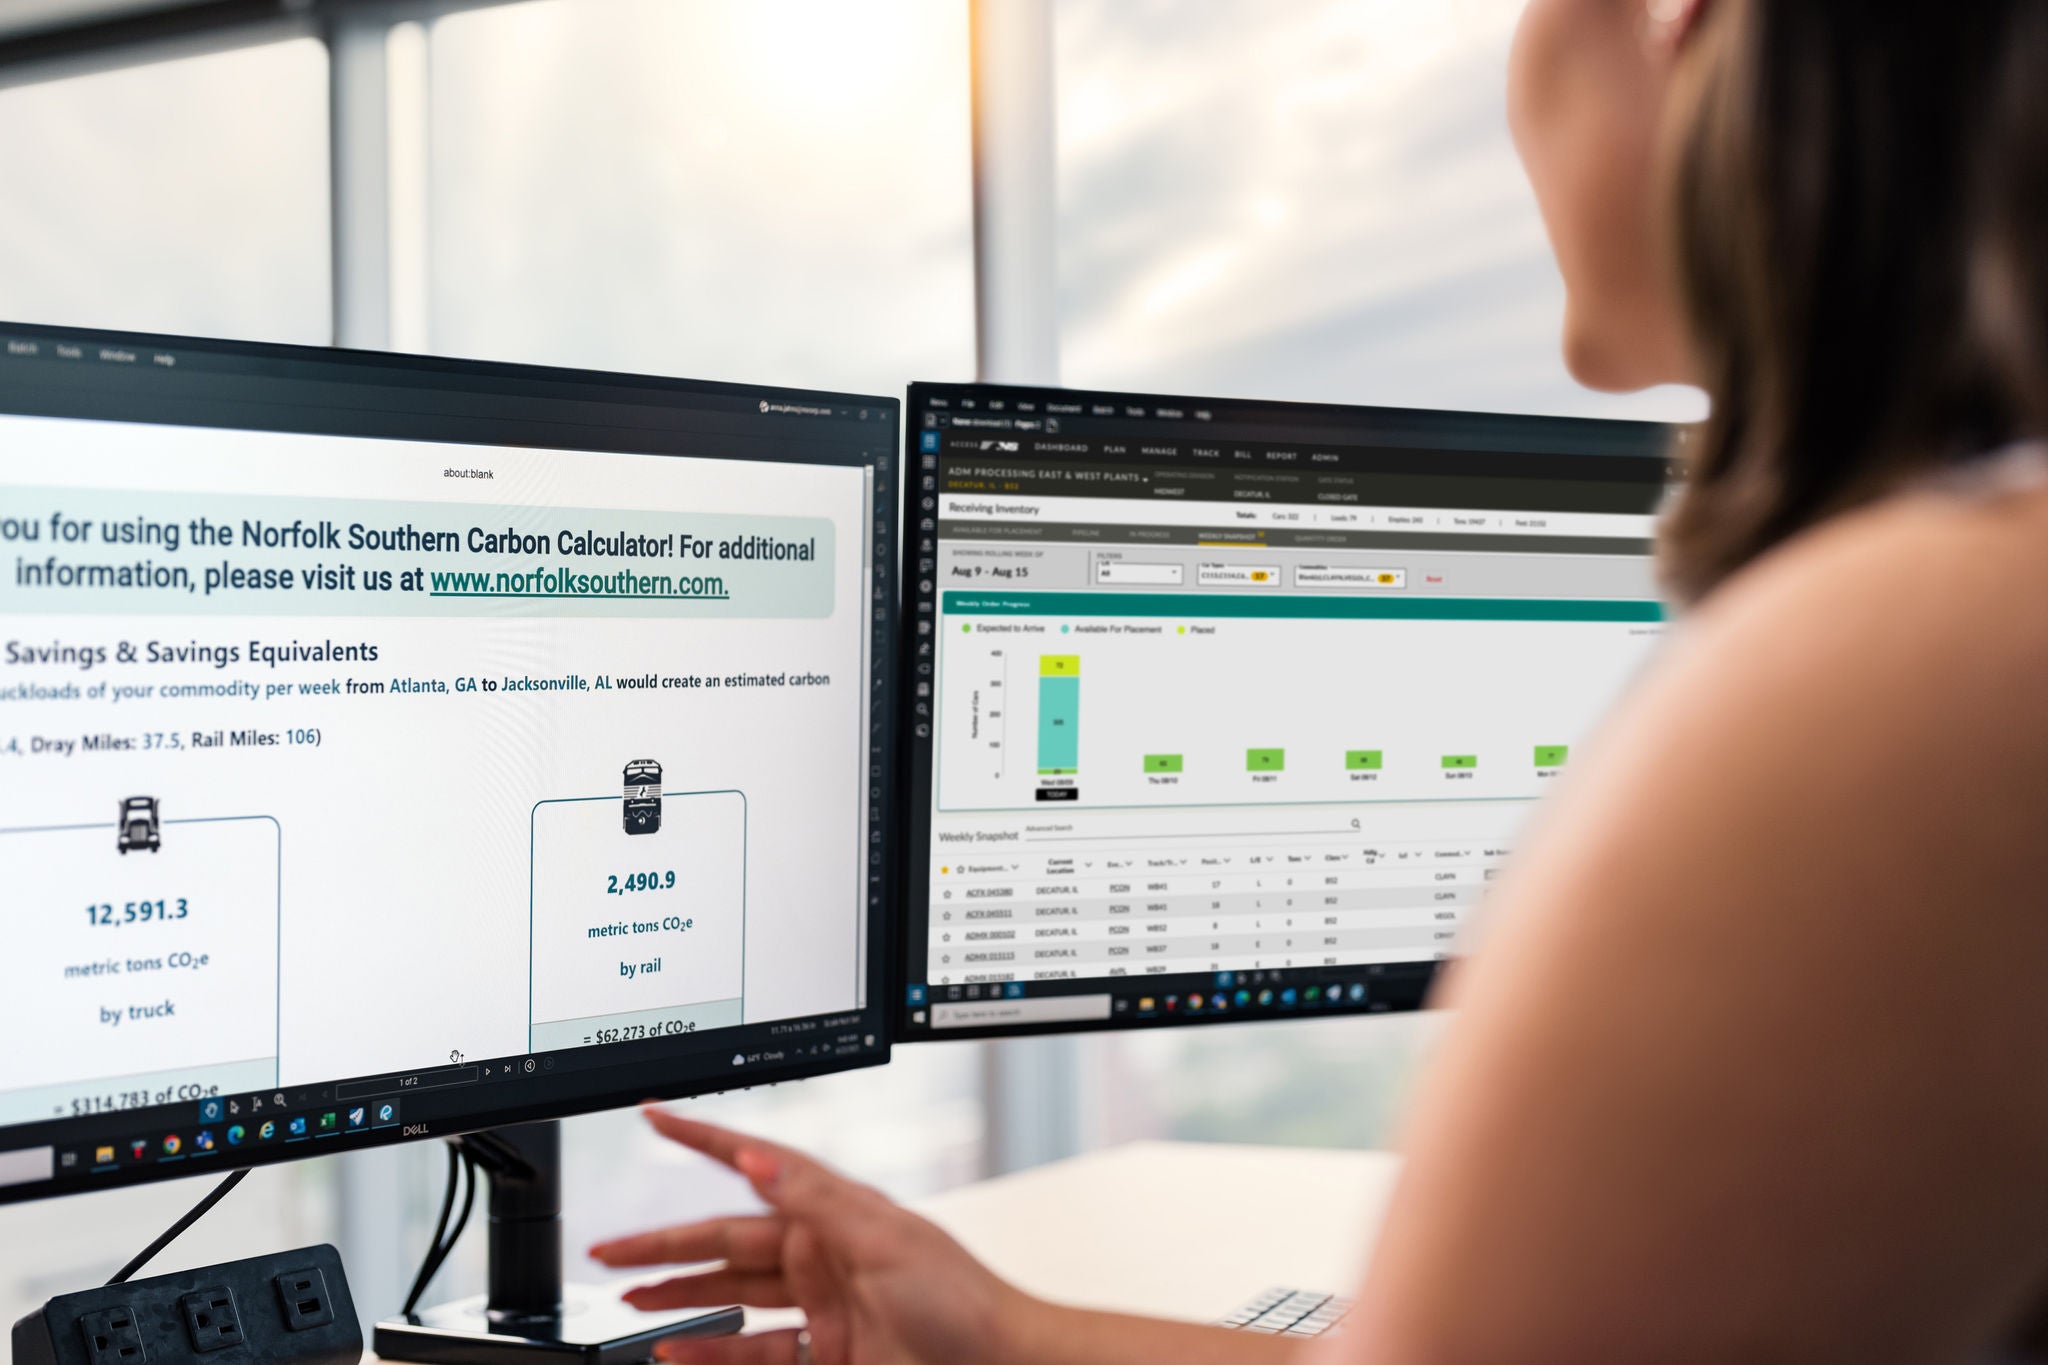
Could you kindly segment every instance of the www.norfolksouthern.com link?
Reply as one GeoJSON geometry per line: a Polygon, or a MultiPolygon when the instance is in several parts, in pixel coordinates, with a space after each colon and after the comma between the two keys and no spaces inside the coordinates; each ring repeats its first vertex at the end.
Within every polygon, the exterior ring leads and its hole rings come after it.
{"type": "Polygon", "coordinates": [[[691,576],[644,575],[628,571],[594,574],[543,566],[522,574],[498,571],[432,572],[428,575],[431,597],[528,597],[629,598],[721,601],[730,599],[725,580],[717,575],[691,576]]]}

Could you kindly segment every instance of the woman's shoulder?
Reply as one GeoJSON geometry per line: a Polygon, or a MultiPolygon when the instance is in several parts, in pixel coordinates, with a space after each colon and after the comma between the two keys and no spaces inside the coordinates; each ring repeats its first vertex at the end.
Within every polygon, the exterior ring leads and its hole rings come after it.
{"type": "MultiPolygon", "coordinates": [[[[1898,700],[1919,700],[1915,685],[1938,681],[1953,702],[1990,699],[2013,687],[2037,695],[2048,677],[2048,648],[2048,611],[2039,610],[2036,585],[2048,584],[2048,472],[2040,480],[1983,493],[1932,488],[1900,495],[1822,525],[1792,540],[1731,579],[1705,603],[1691,623],[1706,655],[1728,669],[1754,665],[1762,654],[1781,656],[1802,668],[1839,669],[1865,693],[1882,696],[1895,685],[1910,690],[1898,700]]],[[[2048,710],[2039,723],[2048,737],[2048,710]]]]}
{"type": "MultiPolygon", "coordinates": [[[[1875,837],[1937,834],[1944,824],[2027,808],[2032,821],[2048,812],[2048,615],[2038,596],[2048,577],[2048,483],[1987,498],[1918,491],[1833,520],[1761,559],[1716,591],[1687,623],[1637,719],[1646,730],[1685,726],[1717,741],[1748,773],[1725,779],[1767,808],[1806,798],[1799,818],[1818,840],[1833,834],[1869,850],[1875,837]]],[[[2024,848],[2009,840],[1999,846],[2018,857],[2041,844],[2029,832],[2024,848]]]]}

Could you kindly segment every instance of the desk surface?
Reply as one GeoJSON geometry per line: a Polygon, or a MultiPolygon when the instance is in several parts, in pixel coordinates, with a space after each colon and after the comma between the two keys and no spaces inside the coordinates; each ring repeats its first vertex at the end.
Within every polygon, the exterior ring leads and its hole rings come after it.
{"type": "Polygon", "coordinates": [[[1130,1144],[948,1192],[918,1206],[1000,1274],[1033,1294],[1067,1304],[1195,1321],[1214,1321],[1264,1289],[1279,1286],[1347,1293],[1356,1288],[1400,1165],[1393,1154],[1197,1144],[1147,1142],[1130,1144]]]}
{"type": "MultiPolygon", "coordinates": [[[[1215,1321],[1269,1286],[1349,1293],[1356,1288],[1399,1169],[1398,1158],[1389,1154],[1142,1141],[947,1192],[916,1205],[998,1273],[1034,1295],[1076,1306],[1201,1322],[1215,1321]]],[[[802,1321],[796,1313],[749,1314],[749,1330],[758,1331],[802,1321]]]]}

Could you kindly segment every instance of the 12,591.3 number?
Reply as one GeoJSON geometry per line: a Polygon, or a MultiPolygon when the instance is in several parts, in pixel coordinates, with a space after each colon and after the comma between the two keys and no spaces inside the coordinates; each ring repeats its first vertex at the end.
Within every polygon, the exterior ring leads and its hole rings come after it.
{"type": "Polygon", "coordinates": [[[184,898],[132,901],[118,907],[112,904],[99,904],[86,906],[90,924],[98,927],[121,927],[127,925],[180,921],[188,916],[188,901],[184,898]]]}

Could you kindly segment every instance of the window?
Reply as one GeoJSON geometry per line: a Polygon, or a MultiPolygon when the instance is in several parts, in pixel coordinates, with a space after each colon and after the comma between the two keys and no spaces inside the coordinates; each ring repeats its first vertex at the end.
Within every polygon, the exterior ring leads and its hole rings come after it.
{"type": "MultiPolygon", "coordinates": [[[[326,53],[319,43],[303,39],[0,89],[0,182],[8,187],[6,214],[0,216],[0,317],[27,321],[326,344],[330,330],[326,53]]],[[[0,1318],[13,1322],[50,1296],[101,1280],[196,1201],[201,1191],[182,1183],[13,1208],[6,1211],[7,1243],[35,1254],[0,1257],[0,1318]],[[109,1224],[125,1231],[110,1241],[109,1224]]],[[[333,1170],[307,1165],[261,1171],[151,1270],[237,1258],[251,1245],[301,1245],[334,1235],[333,1170]]]]}
{"type": "MultiPolygon", "coordinates": [[[[1523,0],[1223,0],[1192,7],[1161,0],[1056,0],[1061,379],[1073,387],[1687,421],[1704,411],[1698,394],[1677,388],[1623,399],[1590,393],[1571,381],[1558,356],[1564,292],[1505,125],[1507,50],[1523,0]]],[[[1088,1143],[1153,1136],[1351,1146],[1388,1143],[1406,1090],[1442,1025],[1441,1015],[1092,1036],[1079,1048],[1088,1143]]]]}
{"type": "Polygon", "coordinates": [[[790,0],[774,5],[623,0],[598,7],[550,0],[443,18],[431,29],[431,278],[428,326],[434,348],[446,353],[895,394],[909,377],[965,377],[972,371],[974,331],[966,1],[902,0],[851,5],[829,0],[790,0]]]}
{"type": "Polygon", "coordinates": [[[1222,0],[1190,8],[1155,0],[1056,0],[1062,379],[1077,387],[1658,419],[1699,415],[1697,397],[1679,390],[1621,399],[1594,395],[1572,383],[1557,356],[1563,294],[1536,209],[1506,132],[1504,87],[1508,46],[1523,0],[1222,0]]]}
{"type": "Polygon", "coordinates": [[[320,43],[303,39],[0,90],[0,181],[8,187],[8,212],[0,218],[0,317],[26,321],[321,344],[330,341],[330,298],[326,54],[320,43]]]}
{"type": "MultiPolygon", "coordinates": [[[[428,29],[428,253],[425,336],[440,353],[898,395],[911,377],[970,377],[975,358],[967,0],[787,0],[776,5],[620,0],[601,6],[541,0],[443,17],[428,29]]],[[[981,1164],[980,1051],[957,1045],[897,1050],[891,1067],[692,1103],[690,1112],[794,1142],[907,1198],[974,1178],[981,1164]]],[[[590,1276],[577,1253],[599,1236],[690,1216],[741,1188],[679,1155],[631,1112],[572,1119],[564,1136],[572,1274],[590,1276]]],[[[481,1287],[482,1242],[474,1237],[435,1291],[448,1296],[481,1287]]]]}

